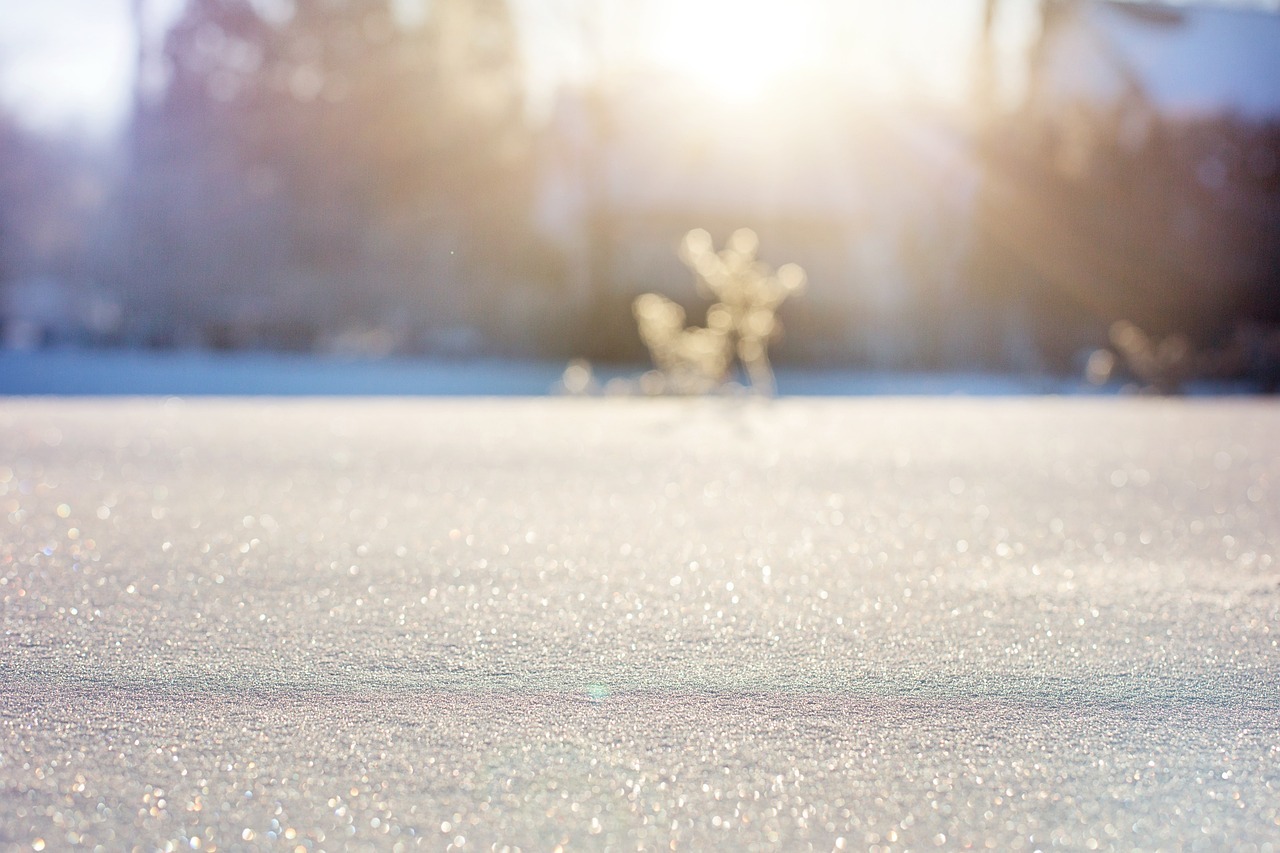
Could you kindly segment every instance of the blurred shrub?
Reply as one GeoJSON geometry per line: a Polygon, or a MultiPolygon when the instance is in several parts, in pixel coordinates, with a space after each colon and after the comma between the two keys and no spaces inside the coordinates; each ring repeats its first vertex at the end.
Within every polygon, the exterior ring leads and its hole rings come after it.
{"type": "Polygon", "coordinates": [[[1262,392],[1273,393],[1280,389],[1280,329],[1254,323],[1240,323],[1225,346],[1200,350],[1192,346],[1184,336],[1175,334],[1156,341],[1131,321],[1118,321],[1111,326],[1110,339],[1116,355],[1101,349],[1090,357],[1086,372],[1089,381],[1100,385],[1110,380],[1116,368],[1122,365],[1130,375],[1140,383],[1142,391],[1160,394],[1181,394],[1189,382],[1209,380],[1233,380],[1249,382],[1262,392]]]}
{"type": "Polygon", "coordinates": [[[708,310],[706,328],[685,326],[685,310],[659,294],[644,294],[636,299],[632,308],[644,343],[665,380],[665,391],[687,394],[706,393],[726,381],[736,359],[740,363],[753,390],[770,395],[776,389],[767,346],[781,331],[775,312],[788,295],[802,291],[807,277],[801,267],[788,263],[775,271],[756,257],[759,242],[755,232],[744,228],[733,233],[724,249],[716,253],[710,234],[700,228],[687,233],[679,250],[681,260],[695,272],[700,287],[717,300],[708,310]]]}

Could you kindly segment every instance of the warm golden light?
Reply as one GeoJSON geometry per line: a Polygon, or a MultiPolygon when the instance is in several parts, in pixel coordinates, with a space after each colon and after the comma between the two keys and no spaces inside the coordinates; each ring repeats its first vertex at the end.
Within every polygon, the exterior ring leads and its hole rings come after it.
{"type": "Polygon", "coordinates": [[[687,77],[694,83],[721,98],[736,102],[750,101],[779,79],[813,66],[821,28],[813,10],[801,4],[744,0],[703,0],[675,5],[655,29],[650,55],[660,65],[687,77]]]}

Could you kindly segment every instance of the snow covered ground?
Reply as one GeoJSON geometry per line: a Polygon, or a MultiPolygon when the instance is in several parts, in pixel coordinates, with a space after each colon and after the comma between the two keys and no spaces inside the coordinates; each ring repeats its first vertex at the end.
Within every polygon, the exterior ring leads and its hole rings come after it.
{"type": "Polygon", "coordinates": [[[1008,398],[860,400],[0,400],[0,848],[249,847],[272,841],[297,848],[752,849],[1274,849],[1280,834],[1280,407],[1268,401],[1008,398]]]}
{"type": "MultiPolygon", "coordinates": [[[[0,395],[210,396],[231,395],[302,396],[541,396],[554,392],[566,365],[564,361],[358,359],[246,352],[230,353],[63,349],[36,351],[0,351],[0,395]]],[[[992,395],[1093,392],[1077,380],[969,373],[915,374],[783,368],[778,375],[779,392],[785,395],[992,395]]],[[[638,365],[631,367],[595,367],[601,383],[613,378],[634,380],[646,367],[638,365]]]]}

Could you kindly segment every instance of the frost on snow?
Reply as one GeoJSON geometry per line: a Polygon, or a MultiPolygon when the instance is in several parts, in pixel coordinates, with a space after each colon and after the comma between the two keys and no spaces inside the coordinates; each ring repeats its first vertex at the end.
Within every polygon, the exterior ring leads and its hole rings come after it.
{"type": "Polygon", "coordinates": [[[1280,820],[1280,566],[1280,409],[1268,402],[1143,399],[779,401],[769,407],[706,399],[467,401],[7,401],[0,408],[0,847],[241,848],[278,842],[292,849],[585,849],[1262,848],[1274,843],[1280,820]]]}

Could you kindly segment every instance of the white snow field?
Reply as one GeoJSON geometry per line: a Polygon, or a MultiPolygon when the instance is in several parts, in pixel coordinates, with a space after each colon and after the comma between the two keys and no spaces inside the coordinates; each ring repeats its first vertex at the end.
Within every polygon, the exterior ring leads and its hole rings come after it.
{"type": "MultiPolygon", "coordinates": [[[[184,396],[541,396],[555,393],[566,366],[565,362],[487,359],[366,359],[260,352],[152,352],[132,350],[55,349],[18,351],[0,349],[0,395],[184,396]]],[[[1099,389],[1078,378],[972,373],[914,373],[783,367],[776,372],[781,394],[814,396],[881,395],[915,396],[1114,393],[1119,388],[1099,389]]],[[[593,365],[599,384],[618,378],[633,386],[647,365],[593,365]]],[[[1219,382],[1192,384],[1191,391],[1199,395],[1250,392],[1250,387],[1219,382]]]]}
{"type": "Polygon", "coordinates": [[[1280,406],[1259,400],[1027,399],[802,400],[0,400],[0,848],[516,849],[1280,849],[1280,406]]]}

